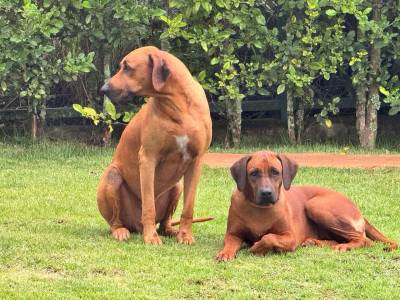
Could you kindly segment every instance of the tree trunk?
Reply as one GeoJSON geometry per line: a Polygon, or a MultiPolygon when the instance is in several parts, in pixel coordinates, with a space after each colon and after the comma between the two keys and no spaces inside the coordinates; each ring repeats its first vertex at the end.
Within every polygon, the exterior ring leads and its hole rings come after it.
{"type": "MultiPolygon", "coordinates": [[[[379,89],[379,85],[376,78],[379,77],[381,60],[381,50],[372,43],[370,47],[369,55],[369,59],[371,67],[371,71],[367,82],[359,83],[356,87],[356,126],[361,147],[371,149],[375,148],[378,124],[378,111],[380,106],[379,89]],[[366,89],[363,84],[368,85],[366,89]]],[[[382,4],[382,0],[373,0],[373,20],[379,22],[381,18],[380,12],[382,4]]],[[[363,33],[358,29],[357,34],[359,39],[363,38],[363,33]]]]}
{"type": "Polygon", "coordinates": [[[360,145],[364,145],[365,137],[366,115],[367,98],[366,91],[365,87],[362,85],[356,87],[356,127],[359,139],[359,141],[360,145]]]}
{"type": "Polygon", "coordinates": [[[38,113],[38,105],[37,100],[35,100],[32,102],[31,121],[31,137],[32,141],[36,142],[40,137],[42,132],[41,127],[40,117],[38,113]]]}
{"type": "MultiPolygon", "coordinates": [[[[376,79],[379,75],[380,71],[381,59],[381,49],[376,47],[374,43],[373,43],[370,50],[371,72],[370,84],[368,92],[368,100],[366,108],[365,133],[364,144],[361,146],[371,149],[375,148],[377,132],[378,124],[378,116],[377,112],[380,106],[379,90],[379,85],[376,79]]],[[[380,12],[382,5],[382,0],[374,0],[373,5],[373,21],[379,22],[381,18],[380,12]]]]}
{"type": "Polygon", "coordinates": [[[364,145],[361,146],[371,149],[374,149],[376,145],[376,141],[378,125],[378,114],[377,114],[380,104],[379,92],[378,89],[377,84],[374,84],[370,87],[367,108],[367,115],[365,131],[364,145]]]}
{"type": "Polygon", "coordinates": [[[296,140],[297,144],[301,144],[302,142],[302,137],[304,126],[304,118],[305,106],[303,101],[299,101],[298,107],[296,113],[296,123],[297,135],[296,140]]]}
{"type": "Polygon", "coordinates": [[[34,142],[38,140],[38,131],[39,133],[38,126],[39,121],[38,120],[38,116],[34,113],[32,113],[31,116],[31,138],[34,142]]]}
{"type": "Polygon", "coordinates": [[[225,101],[226,114],[227,120],[227,130],[225,138],[225,147],[228,148],[233,147],[237,147],[240,145],[241,135],[241,115],[242,111],[241,104],[242,100],[236,99],[234,100],[229,100],[225,101]]]}
{"type": "Polygon", "coordinates": [[[296,123],[295,125],[294,105],[294,100],[293,96],[292,91],[288,90],[287,93],[287,120],[288,132],[289,142],[292,144],[296,144],[296,135],[295,131],[296,123]]]}

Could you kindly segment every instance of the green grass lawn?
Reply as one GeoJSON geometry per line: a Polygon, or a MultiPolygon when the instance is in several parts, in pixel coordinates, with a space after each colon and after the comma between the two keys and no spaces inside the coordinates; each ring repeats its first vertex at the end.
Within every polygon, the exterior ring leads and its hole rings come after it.
{"type": "MultiPolygon", "coordinates": [[[[377,244],[373,247],[340,254],[326,248],[303,248],[293,253],[268,255],[264,257],[254,257],[244,248],[235,261],[228,263],[217,263],[212,258],[222,246],[230,194],[234,185],[226,169],[205,169],[199,186],[196,207],[196,216],[215,216],[215,221],[194,225],[196,244],[192,246],[179,245],[172,238],[163,238],[164,245],[160,247],[144,246],[140,236],[135,236],[126,243],[116,242],[110,237],[107,226],[97,210],[95,195],[99,177],[111,158],[112,150],[65,144],[40,144],[35,146],[0,144],[0,299],[27,298],[43,299],[72,298],[118,299],[122,298],[139,299],[250,299],[299,298],[344,299],[353,298],[400,299],[400,250],[389,253],[383,252],[383,245],[377,244]]],[[[346,170],[302,168],[299,172],[294,184],[312,183],[334,188],[351,196],[371,222],[393,239],[400,241],[400,169],[346,170]]]]}

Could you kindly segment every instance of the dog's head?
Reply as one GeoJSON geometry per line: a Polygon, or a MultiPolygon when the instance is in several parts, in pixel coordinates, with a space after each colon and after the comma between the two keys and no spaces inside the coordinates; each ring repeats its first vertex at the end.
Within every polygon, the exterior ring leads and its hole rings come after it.
{"type": "Polygon", "coordinates": [[[298,166],[296,162],[284,155],[279,155],[272,152],[258,152],[250,156],[245,156],[233,164],[230,170],[233,178],[236,182],[238,190],[244,193],[247,199],[257,205],[262,206],[273,206],[279,199],[281,186],[283,185],[286,190],[289,190],[292,182],[296,174],[298,166]]]}
{"type": "Polygon", "coordinates": [[[149,46],[136,49],[124,57],[120,63],[120,70],[101,88],[100,93],[105,94],[113,101],[123,101],[135,95],[138,96],[152,96],[162,93],[165,85],[170,75],[170,70],[165,58],[166,53],[155,47],[149,46]]]}

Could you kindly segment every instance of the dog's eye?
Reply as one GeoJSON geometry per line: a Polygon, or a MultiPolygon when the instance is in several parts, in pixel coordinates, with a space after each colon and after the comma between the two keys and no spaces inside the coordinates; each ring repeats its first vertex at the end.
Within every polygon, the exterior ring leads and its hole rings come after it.
{"type": "Polygon", "coordinates": [[[278,170],[274,168],[273,167],[270,171],[272,176],[278,176],[280,174],[278,170]]]}
{"type": "Polygon", "coordinates": [[[255,177],[259,176],[259,170],[255,170],[251,172],[250,175],[250,176],[255,177]]]}
{"type": "Polygon", "coordinates": [[[133,71],[133,68],[132,68],[128,65],[126,61],[124,61],[122,68],[124,72],[129,72],[133,71]]]}

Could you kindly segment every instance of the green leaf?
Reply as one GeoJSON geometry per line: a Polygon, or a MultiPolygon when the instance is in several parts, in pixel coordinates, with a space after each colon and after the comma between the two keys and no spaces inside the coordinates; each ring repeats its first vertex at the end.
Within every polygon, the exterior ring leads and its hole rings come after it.
{"type": "Polygon", "coordinates": [[[207,1],[205,1],[203,0],[201,3],[202,6],[207,13],[210,13],[212,9],[212,8],[211,4],[207,1]]]}
{"type": "Polygon", "coordinates": [[[201,71],[198,75],[197,78],[199,81],[203,81],[205,79],[206,75],[206,71],[205,70],[201,71]]]}
{"type": "Polygon", "coordinates": [[[7,90],[7,85],[5,81],[2,81],[1,83],[1,87],[4,92],[7,90]]]}
{"type": "Polygon", "coordinates": [[[83,109],[81,105],[80,104],[76,104],[76,103],[72,105],[73,109],[78,112],[82,114],[83,113],[83,109]]]}
{"type": "Polygon", "coordinates": [[[318,0],[307,0],[308,7],[311,9],[316,9],[318,6],[318,0]]]}
{"type": "Polygon", "coordinates": [[[127,123],[133,118],[134,114],[134,112],[124,112],[123,118],[122,121],[126,123],[127,123]]]}
{"type": "Polygon", "coordinates": [[[390,115],[388,116],[393,116],[400,112],[400,106],[393,106],[395,107],[391,107],[388,113],[390,115]]]}
{"type": "Polygon", "coordinates": [[[213,65],[215,65],[219,63],[219,58],[217,57],[213,57],[211,60],[210,64],[213,65]]]}
{"type": "Polygon", "coordinates": [[[193,7],[193,14],[197,14],[200,8],[201,3],[200,2],[196,2],[193,7]]]}
{"type": "Polygon", "coordinates": [[[265,25],[266,23],[265,17],[261,14],[257,16],[256,19],[257,23],[260,25],[265,25]]]}
{"type": "Polygon", "coordinates": [[[90,107],[84,107],[82,111],[84,112],[82,113],[90,117],[94,117],[97,116],[97,112],[92,108],[90,107]]]}
{"type": "Polygon", "coordinates": [[[168,31],[163,32],[160,36],[160,38],[161,40],[166,39],[170,36],[168,31]]]}
{"type": "Polygon", "coordinates": [[[57,19],[54,23],[54,25],[58,28],[62,28],[64,26],[64,22],[60,19],[57,19]]]}
{"type": "Polygon", "coordinates": [[[85,23],[88,24],[91,22],[92,15],[90,14],[88,14],[85,19],[85,23]]]}
{"type": "Polygon", "coordinates": [[[313,70],[318,70],[322,69],[323,65],[322,63],[318,62],[312,62],[310,65],[310,69],[313,70]]]}
{"type": "Polygon", "coordinates": [[[368,15],[372,10],[372,7],[368,7],[364,9],[363,13],[364,15],[368,15]]]}
{"type": "Polygon", "coordinates": [[[327,15],[331,17],[335,16],[337,14],[336,10],[332,9],[328,9],[327,11],[326,9],[326,15],[327,15]]]}
{"type": "Polygon", "coordinates": [[[76,0],[72,0],[71,2],[73,6],[77,9],[81,9],[82,7],[82,3],[80,1],[76,0]]]}
{"type": "Polygon", "coordinates": [[[332,121],[329,119],[325,119],[325,125],[327,128],[331,128],[332,126],[332,121]]]}
{"type": "Polygon", "coordinates": [[[114,129],[113,128],[111,124],[108,125],[108,130],[110,134],[112,133],[114,129]]]}
{"type": "Polygon", "coordinates": [[[292,64],[290,64],[288,70],[289,68],[289,73],[293,75],[296,73],[295,69],[292,64]]]}
{"type": "Polygon", "coordinates": [[[216,5],[221,8],[224,8],[225,6],[224,1],[222,0],[216,0],[216,5]]]}
{"type": "Polygon", "coordinates": [[[106,98],[104,102],[104,108],[105,112],[107,112],[113,120],[116,120],[116,109],[113,103],[107,98],[106,98]]]}
{"type": "Polygon", "coordinates": [[[160,8],[155,8],[157,9],[152,10],[151,15],[153,17],[158,17],[162,16],[166,14],[166,11],[160,8]]]}
{"type": "Polygon", "coordinates": [[[163,15],[159,17],[159,19],[167,24],[170,24],[171,21],[170,20],[167,16],[163,15]]]}
{"type": "Polygon", "coordinates": [[[234,16],[231,22],[232,22],[232,24],[236,25],[240,23],[242,20],[242,18],[241,17],[236,15],[237,16],[234,16]]]}
{"type": "Polygon", "coordinates": [[[89,3],[91,2],[86,0],[82,2],[82,7],[85,8],[92,8],[91,4],[89,3]]]}
{"type": "Polygon", "coordinates": [[[264,89],[266,88],[259,88],[257,91],[258,94],[264,96],[270,95],[269,94],[268,90],[264,89]]]}
{"type": "Polygon", "coordinates": [[[257,48],[261,49],[263,46],[262,42],[258,40],[254,42],[254,46],[257,48]]]}
{"type": "Polygon", "coordinates": [[[284,92],[286,87],[285,88],[285,84],[280,84],[277,89],[277,94],[279,95],[283,93],[284,92]]]}
{"type": "Polygon", "coordinates": [[[381,93],[387,97],[391,94],[390,93],[389,91],[384,88],[386,87],[380,86],[379,85],[379,89],[380,93],[381,93]]]}
{"type": "Polygon", "coordinates": [[[176,0],[170,0],[169,3],[169,7],[172,8],[177,7],[177,8],[181,7],[180,2],[176,0]]]}
{"type": "Polygon", "coordinates": [[[201,46],[205,52],[208,52],[208,47],[206,42],[204,41],[202,41],[200,42],[201,46]]]}

